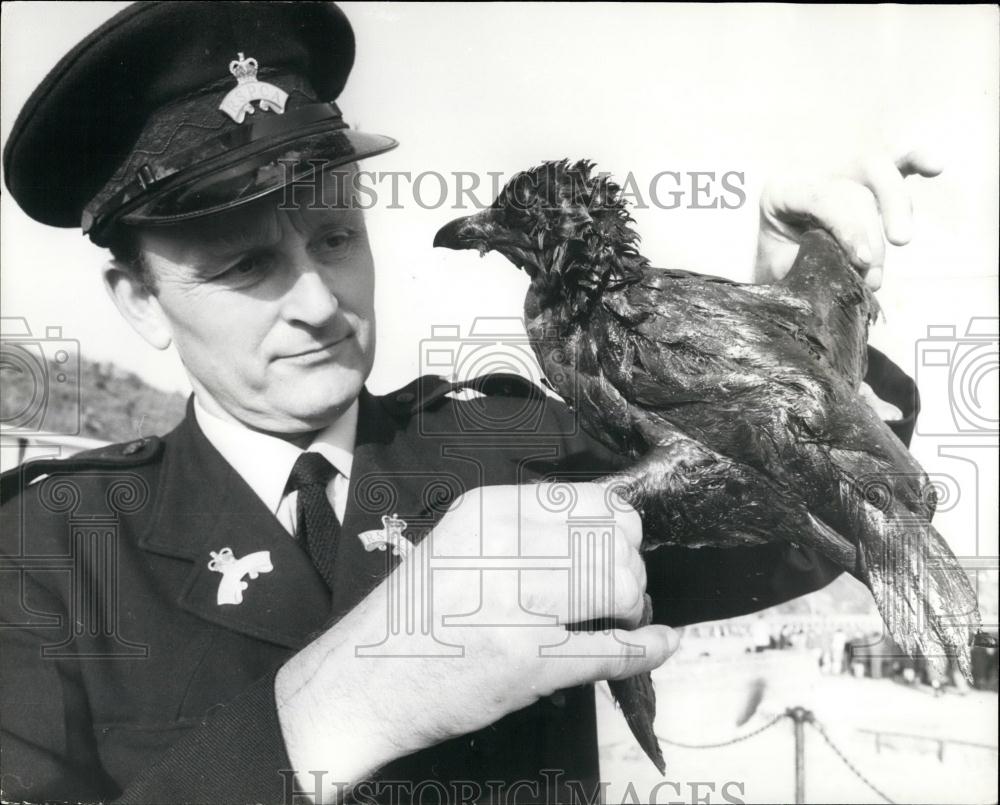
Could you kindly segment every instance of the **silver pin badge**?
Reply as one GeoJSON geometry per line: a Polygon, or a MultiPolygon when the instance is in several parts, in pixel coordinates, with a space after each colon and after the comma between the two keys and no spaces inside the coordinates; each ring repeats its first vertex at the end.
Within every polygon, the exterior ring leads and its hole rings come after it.
{"type": "Polygon", "coordinates": [[[237,605],[242,603],[244,590],[248,588],[248,583],[243,580],[246,575],[252,580],[257,578],[259,574],[273,571],[269,551],[258,551],[237,559],[231,548],[225,547],[218,552],[210,551],[211,558],[208,564],[209,570],[221,573],[222,577],[217,593],[217,605],[237,605]]]}
{"type": "Polygon", "coordinates": [[[275,85],[257,80],[258,62],[253,58],[244,58],[244,54],[240,52],[237,60],[230,61],[229,70],[237,81],[237,86],[226,95],[218,108],[239,124],[243,123],[246,115],[254,113],[253,101],[258,101],[262,110],[283,114],[286,101],[288,97],[287,93],[275,85]]]}
{"type": "Polygon", "coordinates": [[[358,535],[367,551],[379,550],[384,551],[391,546],[393,554],[404,558],[413,550],[414,545],[403,533],[408,524],[395,514],[382,517],[383,528],[363,532],[358,535]]]}

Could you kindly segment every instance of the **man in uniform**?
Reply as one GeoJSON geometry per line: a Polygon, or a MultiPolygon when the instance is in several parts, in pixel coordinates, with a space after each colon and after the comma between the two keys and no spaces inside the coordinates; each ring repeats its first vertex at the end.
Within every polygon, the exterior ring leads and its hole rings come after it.
{"type": "MultiPolygon", "coordinates": [[[[113,253],[104,279],[121,313],[150,344],[177,349],[195,389],[185,419],[173,432],[57,461],[34,461],[3,478],[2,791],[6,800],[119,800],[123,802],[287,802],[299,790],[318,800],[419,797],[422,786],[449,800],[564,801],[593,796],[598,780],[593,682],[654,669],[677,648],[672,626],[753,611],[819,588],[835,574],[822,559],[793,545],[719,551],[660,550],[641,561],[639,517],[593,481],[617,463],[579,430],[567,409],[519,378],[495,375],[470,382],[480,399],[456,400],[453,385],[428,376],[382,398],[364,390],[375,347],[372,260],[361,211],[351,203],[355,163],[396,146],[393,138],[350,130],[335,103],[352,65],[355,44],[349,22],[333,4],[162,3],[129,7],[75,47],[52,71],[23,108],[3,153],[8,189],[27,214],[51,226],[78,227],[113,253]],[[614,594],[568,610],[562,570],[525,574],[520,596],[508,596],[485,557],[512,555],[511,542],[541,556],[565,556],[567,514],[550,482],[570,483],[575,515],[603,518],[612,525],[614,564],[586,555],[574,572],[614,578],[614,594]],[[654,597],[654,624],[638,629],[573,633],[574,657],[541,650],[569,640],[565,624],[602,620],[635,627],[646,587],[654,597]],[[304,182],[321,187],[320,203],[298,206],[287,191],[304,182]],[[399,626],[400,593],[432,627],[399,626]],[[467,560],[461,572],[427,573],[438,557],[467,560]]],[[[912,157],[895,165],[870,162],[854,182],[833,183],[825,194],[794,187],[764,200],[761,271],[773,277],[791,265],[798,219],[826,224],[877,285],[883,247],[876,198],[889,229],[907,202],[901,176],[929,168],[912,157]]],[[[906,439],[912,430],[916,390],[904,374],[873,351],[869,383],[904,413],[894,427],[906,439]]]]}

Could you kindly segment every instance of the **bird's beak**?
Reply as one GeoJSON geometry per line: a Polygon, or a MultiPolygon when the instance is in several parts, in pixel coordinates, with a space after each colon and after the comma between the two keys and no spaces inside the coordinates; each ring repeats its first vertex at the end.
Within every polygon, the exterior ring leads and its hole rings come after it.
{"type": "Polygon", "coordinates": [[[456,219],[443,226],[434,237],[433,246],[459,250],[476,248],[483,252],[489,249],[489,241],[492,228],[492,222],[488,214],[489,209],[477,214],[456,219]]]}

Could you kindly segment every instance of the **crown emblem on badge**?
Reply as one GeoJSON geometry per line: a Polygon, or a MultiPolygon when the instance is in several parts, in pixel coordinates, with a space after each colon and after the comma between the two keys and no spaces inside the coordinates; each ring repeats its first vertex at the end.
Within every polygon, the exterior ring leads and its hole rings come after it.
{"type": "Polygon", "coordinates": [[[258,61],[252,57],[246,58],[243,52],[239,52],[236,59],[230,62],[229,67],[230,73],[236,78],[237,84],[224,98],[219,108],[238,124],[242,124],[247,115],[255,112],[253,102],[257,101],[262,110],[283,114],[288,95],[276,85],[257,80],[257,74],[259,67],[258,61]]]}
{"type": "Polygon", "coordinates": [[[393,554],[404,558],[413,550],[414,544],[403,533],[407,526],[407,522],[393,514],[382,517],[383,528],[362,532],[358,536],[366,550],[370,552],[376,550],[384,551],[391,547],[393,554]]]}
{"type": "Polygon", "coordinates": [[[255,58],[244,58],[244,53],[239,51],[237,59],[230,62],[229,67],[230,72],[236,78],[238,83],[241,84],[256,80],[257,73],[259,64],[255,58]]]}

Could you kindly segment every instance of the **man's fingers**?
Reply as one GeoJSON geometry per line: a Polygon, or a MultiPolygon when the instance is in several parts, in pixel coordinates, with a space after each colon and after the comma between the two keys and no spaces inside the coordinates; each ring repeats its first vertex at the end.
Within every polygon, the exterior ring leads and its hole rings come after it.
{"type": "Polygon", "coordinates": [[[898,246],[908,244],[912,237],[913,218],[912,199],[905,182],[906,176],[917,175],[928,177],[937,176],[944,169],[936,157],[923,150],[909,150],[894,158],[883,154],[872,155],[859,160],[850,174],[851,178],[869,188],[874,195],[881,215],[886,237],[890,243],[898,246]]]}
{"type": "Polygon", "coordinates": [[[614,611],[613,616],[630,627],[638,626],[644,611],[645,591],[645,573],[640,579],[632,569],[622,568],[615,571],[614,611]]]}
{"type": "MultiPolygon", "coordinates": [[[[653,670],[663,664],[679,647],[679,637],[676,631],[666,626],[651,625],[630,631],[616,629],[604,632],[574,634],[576,656],[584,659],[573,666],[577,674],[572,684],[584,684],[600,680],[623,679],[653,670]]],[[[563,662],[564,658],[552,658],[552,662],[563,662]]]]}
{"type": "Polygon", "coordinates": [[[609,635],[601,634],[590,635],[597,641],[603,639],[610,649],[616,645],[619,649],[617,655],[610,650],[604,661],[600,679],[623,679],[642,673],[654,670],[664,663],[679,648],[679,634],[669,627],[660,625],[651,625],[630,631],[617,629],[611,631],[609,635]]]}
{"type": "Polygon", "coordinates": [[[621,477],[612,476],[596,480],[590,484],[602,496],[598,508],[607,516],[613,517],[616,529],[625,539],[626,543],[636,549],[640,547],[642,540],[642,524],[641,519],[637,511],[625,497],[627,486],[621,477]]]}
{"type": "Polygon", "coordinates": [[[901,169],[894,162],[887,158],[877,156],[862,159],[859,163],[855,178],[872,192],[882,217],[886,237],[893,245],[904,245],[909,242],[912,236],[912,202],[901,169]]]}
{"type": "Polygon", "coordinates": [[[885,152],[857,160],[839,172],[840,178],[808,180],[780,179],[769,182],[762,193],[760,202],[761,222],[754,278],[756,282],[770,282],[782,278],[791,267],[797,252],[795,247],[804,232],[812,226],[821,226],[835,237],[872,290],[881,287],[884,268],[885,240],[897,246],[910,242],[913,226],[912,200],[904,179],[912,174],[931,178],[942,172],[942,164],[925,150],[906,150],[893,154],[885,152]]]}
{"type": "Polygon", "coordinates": [[[785,208],[788,212],[829,231],[844,249],[852,263],[863,274],[870,286],[874,278],[880,280],[885,257],[885,250],[878,210],[873,193],[865,186],[849,179],[836,179],[826,182],[806,186],[788,193],[785,208]]]}
{"type": "Polygon", "coordinates": [[[937,157],[924,150],[916,149],[908,151],[895,160],[896,167],[902,176],[917,175],[925,177],[935,177],[943,171],[943,166],[937,157]]]}

